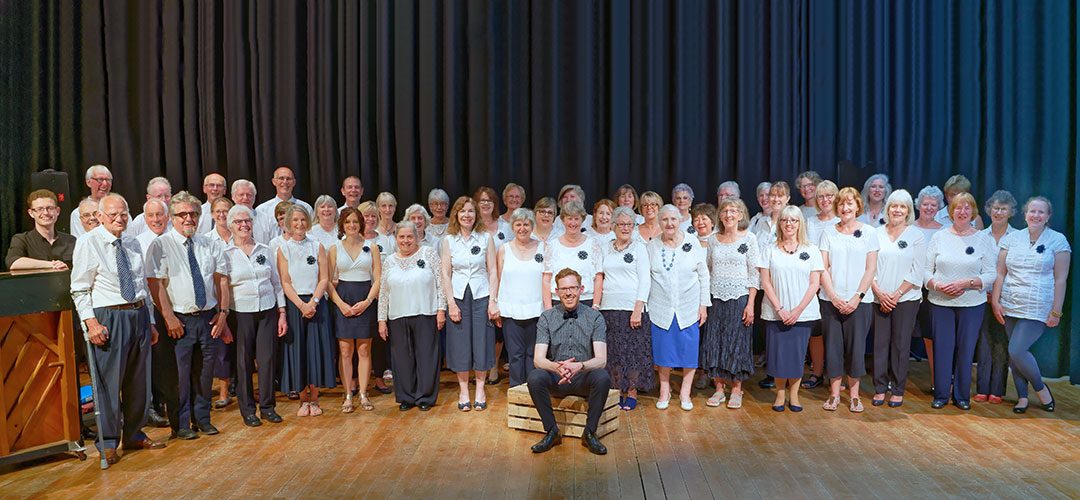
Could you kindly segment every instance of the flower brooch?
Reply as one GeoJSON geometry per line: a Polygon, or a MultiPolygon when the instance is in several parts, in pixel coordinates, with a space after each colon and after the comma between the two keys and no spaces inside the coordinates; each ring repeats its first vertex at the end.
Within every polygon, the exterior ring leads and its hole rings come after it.
{"type": "Polygon", "coordinates": [[[682,245],[682,250],[685,252],[690,252],[692,249],[693,248],[691,244],[689,243],[684,243],[683,247],[682,245]]]}
{"type": "Polygon", "coordinates": [[[633,254],[629,253],[626,253],[623,258],[624,262],[628,263],[628,264],[633,262],[634,258],[633,254]]]}
{"type": "Polygon", "coordinates": [[[741,254],[746,254],[748,251],[748,246],[744,243],[738,247],[737,251],[741,254]]]}
{"type": "Polygon", "coordinates": [[[314,265],[316,262],[316,258],[313,256],[308,256],[306,260],[307,264],[310,265],[314,265]]]}
{"type": "Polygon", "coordinates": [[[473,255],[477,255],[481,252],[481,248],[478,246],[473,246],[470,250],[471,254],[473,255]]]}
{"type": "Polygon", "coordinates": [[[579,251],[577,255],[580,260],[586,260],[588,257],[588,252],[583,250],[579,251]]]}

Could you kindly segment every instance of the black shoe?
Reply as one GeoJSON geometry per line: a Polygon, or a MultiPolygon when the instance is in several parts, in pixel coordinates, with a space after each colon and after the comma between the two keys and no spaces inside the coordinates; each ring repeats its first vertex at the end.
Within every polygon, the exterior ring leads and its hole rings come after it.
{"type": "Polygon", "coordinates": [[[941,409],[945,407],[948,402],[947,400],[941,399],[936,399],[932,401],[931,407],[934,409],[941,409]]]}
{"type": "Polygon", "coordinates": [[[169,420],[161,416],[158,412],[151,408],[147,413],[146,417],[147,419],[147,425],[154,427],[159,428],[169,427],[170,423],[169,420]]]}
{"type": "Polygon", "coordinates": [[[1017,405],[1013,407],[1013,413],[1018,414],[1024,414],[1028,410],[1028,406],[1024,406],[1022,407],[1017,405]]]}
{"type": "Polygon", "coordinates": [[[531,447],[532,453],[542,453],[551,449],[552,447],[561,443],[561,437],[559,434],[557,426],[553,428],[545,434],[543,438],[531,447]]]}
{"type": "Polygon", "coordinates": [[[1048,385],[1046,387],[1049,394],[1050,394],[1051,399],[1050,403],[1040,404],[1040,406],[1044,411],[1049,412],[1053,412],[1055,409],[1055,401],[1048,385]]]}
{"type": "Polygon", "coordinates": [[[783,404],[781,405],[774,405],[772,406],[772,410],[776,412],[782,412],[785,410],[785,406],[783,404]]]}
{"type": "Polygon", "coordinates": [[[180,429],[175,432],[173,436],[178,439],[185,440],[193,440],[199,438],[198,433],[193,430],[189,429],[180,429]]]}
{"type": "Polygon", "coordinates": [[[291,391],[287,393],[287,398],[291,400],[298,400],[299,398],[299,393],[295,391],[291,391]]]}
{"type": "Polygon", "coordinates": [[[254,415],[243,416],[244,424],[249,427],[257,427],[262,425],[262,421],[258,417],[254,415]]]}
{"type": "Polygon", "coordinates": [[[422,411],[429,411],[432,407],[432,405],[424,403],[422,403],[418,405],[419,410],[422,411]]]}
{"type": "Polygon", "coordinates": [[[581,440],[582,446],[586,447],[591,453],[598,455],[605,455],[607,452],[607,448],[603,445],[595,434],[595,433],[586,429],[583,434],[581,440]]]}
{"type": "Polygon", "coordinates": [[[758,384],[760,388],[767,389],[775,388],[775,381],[774,377],[770,376],[766,376],[766,377],[759,381],[758,384]]]}
{"type": "Polygon", "coordinates": [[[235,384],[230,384],[228,390],[228,396],[231,398],[235,398],[237,397],[236,386],[235,384]]]}
{"type": "Polygon", "coordinates": [[[872,399],[872,405],[875,406],[881,406],[885,404],[885,400],[884,398],[879,400],[877,399],[872,399]]]}
{"type": "Polygon", "coordinates": [[[262,418],[272,423],[279,423],[283,422],[283,418],[273,410],[262,412],[262,418]]]}
{"type": "Polygon", "coordinates": [[[971,406],[969,401],[965,400],[954,400],[954,406],[955,406],[960,409],[966,411],[971,409],[971,406]]]}
{"type": "Polygon", "coordinates": [[[198,425],[201,433],[208,435],[214,435],[219,434],[219,430],[213,425],[209,422],[204,423],[198,425]]]}
{"type": "Polygon", "coordinates": [[[818,387],[823,384],[823,377],[816,375],[812,375],[801,383],[802,388],[807,389],[813,389],[818,387]]]}
{"type": "Polygon", "coordinates": [[[795,405],[788,403],[788,408],[793,412],[799,412],[803,411],[803,407],[801,406],[795,405]]]}
{"type": "Polygon", "coordinates": [[[399,406],[399,410],[402,411],[407,411],[414,407],[415,405],[406,402],[402,402],[399,406]]]}

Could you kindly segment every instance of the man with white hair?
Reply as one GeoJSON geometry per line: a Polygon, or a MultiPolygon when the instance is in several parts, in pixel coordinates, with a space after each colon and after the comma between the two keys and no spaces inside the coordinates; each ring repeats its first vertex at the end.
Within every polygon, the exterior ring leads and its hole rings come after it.
{"type": "MultiPolygon", "coordinates": [[[[157,199],[162,201],[168,203],[172,195],[172,189],[170,181],[166,178],[161,176],[152,178],[147,184],[146,193],[146,200],[157,199]]],[[[136,238],[141,234],[146,231],[146,223],[144,214],[139,214],[129,225],[126,234],[131,237],[136,238]]]]}
{"type": "MultiPolygon", "coordinates": [[[[100,222],[96,216],[98,201],[88,197],[81,200],[74,213],[78,214],[78,223],[83,235],[99,226],[100,222]]],[[[76,231],[73,227],[72,231],[76,231]]]]}
{"type": "Polygon", "coordinates": [[[293,193],[296,183],[296,179],[292,169],[286,166],[280,166],[274,172],[272,182],[276,192],[274,197],[256,207],[256,220],[253,230],[256,241],[266,244],[275,237],[282,234],[274,213],[275,207],[282,201],[287,201],[305,208],[309,216],[313,216],[314,212],[311,205],[294,197],[293,193]]]}
{"type": "MultiPolygon", "coordinates": [[[[176,364],[171,342],[158,341],[151,349],[151,384],[150,389],[151,401],[147,416],[147,424],[156,427],[167,427],[171,423],[161,416],[163,406],[174,414],[178,409],[176,364]]],[[[150,243],[170,227],[168,223],[168,205],[159,199],[151,198],[143,206],[143,214],[147,229],[135,238],[142,250],[143,256],[147,256],[150,243]]],[[[165,325],[164,319],[155,310],[155,324],[165,325]]]]}
{"type": "Polygon", "coordinates": [[[255,206],[254,203],[257,193],[254,183],[246,179],[239,179],[233,182],[230,190],[231,198],[235,205],[245,206],[254,210],[255,206]]]}
{"type": "MultiPolygon", "coordinates": [[[[90,191],[89,199],[95,204],[111,192],[113,177],[109,169],[103,165],[97,164],[88,168],[85,174],[85,183],[89,187],[90,191]]],[[[87,226],[80,222],[80,211],[78,207],[70,214],[70,233],[77,238],[87,232],[87,226]]]]}
{"type": "Polygon", "coordinates": [[[345,201],[343,205],[338,208],[339,214],[345,207],[358,208],[364,191],[360,178],[356,176],[348,176],[343,180],[341,188],[341,193],[345,201]]]}
{"type": "Polygon", "coordinates": [[[213,228],[213,219],[211,213],[211,207],[214,201],[224,196],[226,188],[226,181],[225,177],[217,173],[212,173],[204,177],[203,186],[203,192],[206,197],[206,201],[202,205],[202,214],[199,221],[197,229],[197,234],[205,234],[213,228]]]}

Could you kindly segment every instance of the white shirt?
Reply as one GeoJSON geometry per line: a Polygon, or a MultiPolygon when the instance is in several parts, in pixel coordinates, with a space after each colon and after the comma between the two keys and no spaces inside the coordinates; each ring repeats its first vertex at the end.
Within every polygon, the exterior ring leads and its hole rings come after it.
{"type": "MultiPolygon", "coordinates": [[[[159,236],[151,231],[145,231],[134,239],[138,242],[142,251],[144,258],[148,253],[150,243],[159,236]]],[[[165,235],[165,232],[161,233],[165,235]]]]}
{"type": "Polygon", "coordinates": [[[498,223],[498,229],[492,236],[496,249],[505,244],[515,237],[514,235],[511,224],[500,217],[498,223]]]}
{"type": "Polygon", "coordinates": [[[264,311],[275,307],[285,307],[285,299],[278,274],[275,256],[267,245],[255,242],[250,256],[245,254],[242,249],[229,243],[223,252],[228,263],[232,303],[232,309],[237,312],[252,313],[264,311]]]}
{"type": "Polygon", "coordinates": [[[650,321],[659,328],[667,331],[675,318],[679,328],[684,329],[698,321],[698,307],[711,305],[709,285],[710,281],[705,251],[694,236],[684,233],[682,240],[674,249],[665,247],[661,237],[654,238],[648,245],[651,284],[648,302],[650,321]]]}
{"type": "Polygon", "coordinates": [[[1054,260],[1058,253],[1063,252],[1071,253],[1071,247],[1064,235],[1050,228],[1045,228],[1034,245],[1030,244],[1030,234],[1028,230],[1021,230],[1002,237],[1000,244],[1001,250],[1006,251],[1006,266],[1007,272],[1003,281],[1000,301],[1005,314],[1015,318],[1028,319],[1045,323],[1049,316],[1053,303],[1055,282],[1054,269],[1054,260]]]}
{"type": "MultiPolygon", "coordinates": [[[[820,250],[812,245],[800,245],[794,254],[789,254],[775,245],[763,246],[759,268],[768,269],[773,290],[783,309],[791,311],[799,305],[809,289],[811,273],[824,271],[824,265],[820,250]]],[[[819,304],[817,298],[812,298],[798,318],[800,322],[821,320],[819,304]]],[[[768,321],[780,321],[770,300],[766,297],[762,304],[761,319],[768,321]]]]}
{"type": "Polygon", "coordinates": [[[760,247],[755,236],[751,232],[747,231],[744,236],[731,243],[722,243],[714,236],[707,240],[707,261],[710,271],[710,290],[712,298],[719,300],[732,300],[748,295],[751,288],[758,289],[760,285],[760,277],[758,268],[760,247]]]}
{"type": "Polygon", "coordinates": [[[603,234],[599,233],[591,227],[586,229],[586,235],[598,241],[602,246],[607,244],[616,239],[616,235],[613,229],[609,230],[608,232],[603,234]]]}
{"type": "Polygon", "coordinates": [[[387,257],[383,265],[378,302],[378,321],[384,321],[413,316],[435,316],[439,310],[446,310],[446,302],[441,286],[440,258],[436,250],[429,247],[421,247],[409,257],[402,257],[396,252],[387,257]]]}
{"type": "Polygon", "coordinates": [[[187,238],[174,229],[163,234],[151,242],[147,255],[148,277],[167,280],[166,290],[174,312],[185,314],[190,314],[212,309],[217,306],[216,274],[228,276],[228,263],[222,253],[222,248],[200,234],[189,238],[194,246],[194,254],[205,289],[205,304],[200,308],[196,303],[192,274],[188,256],[187,238]]]}
{"type": "MultiPolygon", "coordinates": [[[[984,233],[994,241],[995,241],[995,244],[999,244],[1001,240],[996,240],[993,235],[991,226],[989,226],[979,231],[984,233]]],[[[1018,230],[1010,225],[1007,225],[1005,232],[1000,239],[1004,239],[1004,237],[1018,230]]]]}
{"type": "Polygon", "coordinates": [[[201,213],[196,231],[197,234],[205,234],[215,227],[211,211],[210,201],[208,201],[202,204],[201,213]]]}
{"type": "Polygon", "coordinates": [[[498,303],[501,316],[519,320],[525,320],[539,317],[543,310],[542,287],[542,275],[545,270],[544,258],[545,244],[541,241],[534,250],[531,258],[520,259],[514,254],[513,245],[508,244],[500,250],[503,260],[501,268],[498,303]]]}
{"type": "Polygon", "coordinates": [[[256,241],[267,243],[275,236],[281,235],[282,231],[278,225],[274,212],[277,204],[283,201],[289,201],[294,204],[300,205],[306,209],[309,216],[314,214],[312,207],[307,203],[294,197],[287,200],[283,200],[275,196],[275,197],[257,206],[255,210],[256,214],[253,224],[253,235],[256,241]]]}
{"type": "Polygon", "coordinates": [[[337,238],[338,230],[336,225],[332,226],[332,230],[328,231],[324,230],[318,223],[312,225],[308,232],[308,237],[317,241],[323,245],[324,249],[328,249],[334,246],[339,239],[337,238]]]}
{"type": "Polygon", "coordinates": [[[135,238],[147,230],[147,227],[144,214],[140,214],[130,221],[124,233],[127,237],[135,238]]]}
{"type": "MultiPolygon", "coordinates": [[[[821,238],[820,250],[823,255],[827,252],[830,260],[830,267],[827,271],[830,276],[833,290],[840,299],[846,301],[858,294],[860,282],[867,271],[867,254],[880,250],[875,228],[862,224],[850,235],[840,233],[834,225],[825,228],[821,238]]],[[[869,287],[860,302],[865,303],[873,303],[873,295],[869,287]]],[[[822,286],[818,297],[826,302],[830,300],[822,286]]]]}
{"type": "Polygon", "coordinates": [[[693,226],[693,218],[691,217],[686,220],[679,222],[679,229],[684,233],[688,235],[692,236],[696,235],[696,230],[693,226]]]}
{"type": "Polygon", "coordinates": [[[806,220],[807,228],[807,235],[809,242],[815,245],[820,245],[821,236],[823,233],[826,227],[833,226],[840,221],[839,217],[833,216],[833,217],[822,222],[816,215],[806,220]]]}
{"type": "Polygon", "coordinates": [[[938,228],[924,228],[919,226],[915,224],[912,224],[911,227],[917,229],[922,233],[925,244],[928,246],[930,241],[935,233],[945,228],[945,226],[938,228]]]}
{"type": "Polygon", "coordinates": [[[602,250],[598,241],[587,236],[577,246],[567,247],[559,238],[552,239],[546,247],[545,256],[545,273],[551,273],[551,290],[554,294],[557,285],[555,278],[562,269],[567,268],[577,271],[581,276],[584,290],[580,297],[581,300],[591,300],[594,295],[595,276],[603,273],[602,266],[602,250]]]}
{"type": "Polygon", "coordinates": [[[463,300],[466,287],[471,288],[473,300],[489,296],[489,271],[487,267],[487,258],[491,237],[486,233],[472,231],[468,238],[463,238],[461,234],[455,235],[447,235],[440,244],[449,253],[451,268],[451,282],[454,299],[463,300]]]}
{"type": "Polygon", "coordinates": [[[426,234],[433,237],[441,239],[446,236],[448,228],[448,223],[441,224],[437,224],[431,223],[425,230],[426,234]]]}
{"type": "Polygon", "coordinates": [[[600,310],[609,310],[632,311],[637,301],[648,302],[651,282],[649,255],[645,244],[631,239],[629,245],[621,251],[616,250],[614,241],[603,243],[601,247],[603,254],[602,270],[604,277],[604,289],[601,300],[600,310]]]}
{"type": "Polygon", "coordinates": [[[77,238],[82,235],[87,233],[81,224],[80,213],[77,204],[70,214],[70,223],[69,227],[71,235],[77,238]]]}
{"type": "Polygon", "coordinates": [[[146,272],[143,255],[139,244],[133,239],[121,236],[121,245],[129,264],[135,284],[136,295],[132,301],[124,299],[120,290],[117,266],[117,250],[113,243],[117,238],[107,231],[104,226],[99,226],[77,239],[73,255],[73,264],[70,276],[71,280],[71,292],[76,310],[82,319],[94,318],[94,308],[99,307],[121,305],[145,300],[150,308],[149,292],[146,283],[146,272]]]}
{"type": "Polygon", "coordinates": [[[884,205],[884,203],[879,213],[875,214],[871,214],[868,207],[866,211],[861,215],[857,217],[858,221],[869,225],[874,228],[882,226],[887,223],[884,205]]]}
{"type": "Polygon", "coordinates": [[[799,207],[803,215],[804,219],[808,220],[812,218],[816,218],[819,211],[816,207],[803,205],[799,207]]]}
{"type": "Polygon", "coordinates": [[[962,279],[979,278],[983,285],[981,289],[967,289],[959,297],[952,297],[931,288],[928,293],[928,300],[934,305],[953,307],[968,307],[980,305],[987,301],[987,291],[991,288],[996,277],[996,263],[998,252],[993,239],[978,231],[966,237],[961,237],[949,230],[936,232],[927,246],[926,268],[924,284],[932,280],[939,283],[946,283],[962,279]]]}
{"type": "Polygon", "coordinates": [[[337,279],[341,281],[352,282],[366,282],[372,280],[372,273],[373,257],[370,243],[365,241],[355,259],[352,258],[344,246],[344,241],[337,241],[331,248],[335,255],[337,279]]]}
{"type": "Polygon", "coordinates": [[[434,249],[438,251],[440,241],[440,238],[430,233],[425,230],[425,234],[424,238],[419,241],[420,246],[428,247],[434,249]]]}
{"type": "MultiPolygon", "coordinates": [[[[874,231],[878,244],[877,270],[875,277],[878,287],[891,293],[899,289],[902,283],[906,281],[914,286],[907,292],[900,297],[899,302],[917,301],[922,299],[922,278],[925,266],[926,243],[920,230],[911,224],[893,241],[890,237],[887,230],[887,226],[881,226],[874,231]]],[[[879,302],[875,297],[875,302],[879,302]]]]}
{"type": "MultiPolygon", "coordinates": [[[[317,287],[319,279],[319,264],[318,260],[321,244],[309,236],[305,236],[303,240],[298,241],[291,239],[283,240],[277,250],[284,257],[288,267],[287,271],[297,295],[313,295],[317,287]]],[[[278,270],[283,274],[284,270],[278,270]]]]}
{"type": "Polygon", "coordinates": [[[776,228],[771,217],[763,216],[756,221],[756,223],[750,226],[750,231],[754,233],[757,238],[759,246],[763,248],[776,242],[776,228]]]}
{"type": "Polygon", "coordinates": [[[207,238],[214,244],[218,246],[222,252],[231,244],[232,237],[231,233],[227,239],[222,237],[219,233],[215,227],[214,229],[204,235],[207,238]]]}

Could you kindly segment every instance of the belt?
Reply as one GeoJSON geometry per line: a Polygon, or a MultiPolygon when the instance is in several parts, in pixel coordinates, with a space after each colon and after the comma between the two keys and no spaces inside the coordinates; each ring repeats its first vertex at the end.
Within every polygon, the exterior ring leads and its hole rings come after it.
{"type": "Polygon", "coordinates": [[[107,306],[103,306],[107,309],[114,310],[126,310],[139,309],[144,307],[145,303],[143,299],[137,301],[132,303],[107,306]]]}

